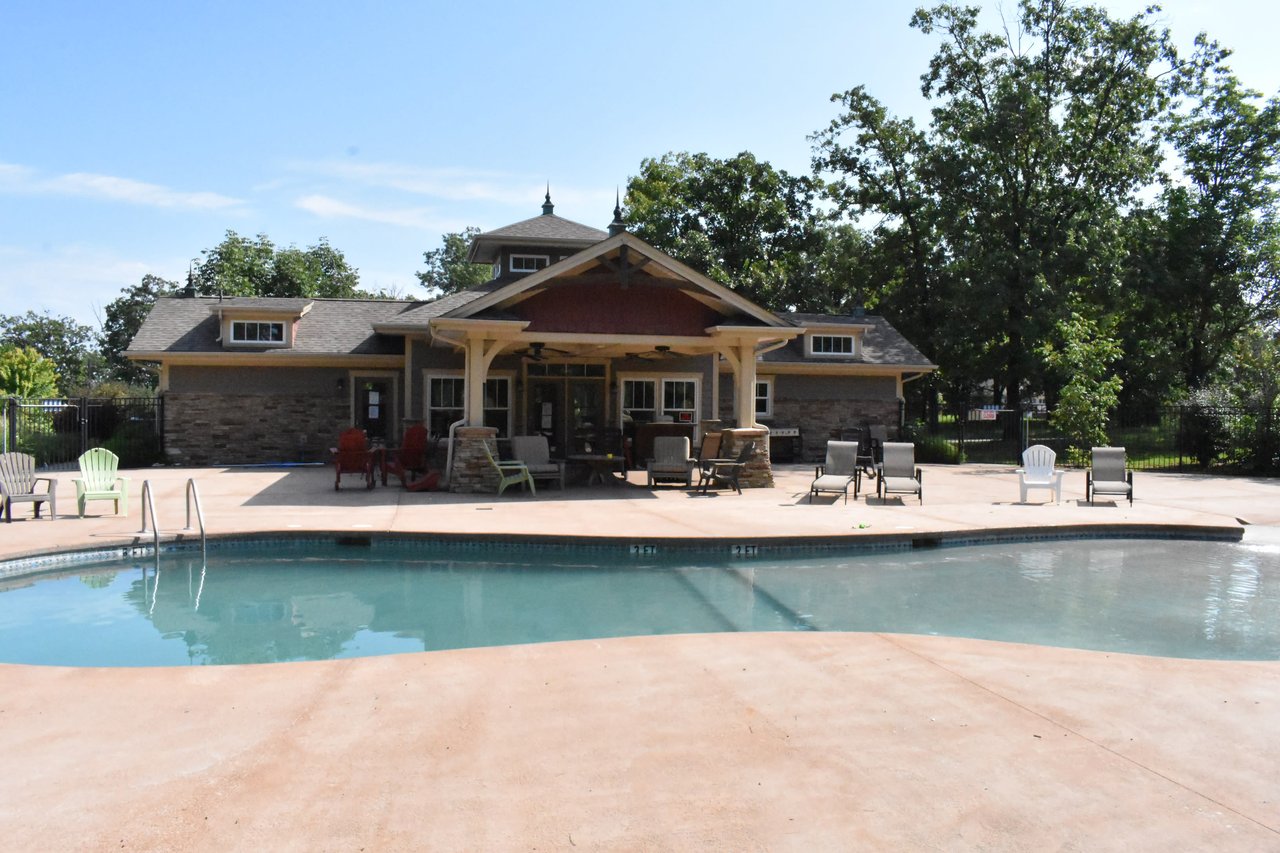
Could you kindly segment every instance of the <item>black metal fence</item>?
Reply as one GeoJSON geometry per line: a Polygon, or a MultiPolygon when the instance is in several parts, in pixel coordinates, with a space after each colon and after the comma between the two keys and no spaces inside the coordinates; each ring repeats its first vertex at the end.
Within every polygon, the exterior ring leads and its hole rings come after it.
{"type": "MultiPolygon", "coordinates": [[[[1142,470],[1217,470],[1270,476],[1280,473],[1280,408],[1244,407],[1165,406],[1142,411],[1118,410],[1108,420],[1108,444],[1125,447],[1129,466],[1142,470]]],[[[1047,413],[991,409],[980,409],[942,419],[935,429],[917,423],[910,431],[924,459],[941,462],[981,462],[1017,464],[1023,449],[1033,444],[1044,444],[1055,450],[1063,463],[1067,462],[1068,439],[1052,426],[1047,413]]]]}
{"type": "Polygon", "coordinates": [[[37,466],[45,470],[74,469],[79,455],[93,447],[104,447],[118,455],[122,467],[145,467],[163,460],[164,438],[163,398],[54,398],[28,399],[11,397],[0,400],[3,411],[3,426],[0,430],[2,450],[29,453],[35,457],[37,466]]]}

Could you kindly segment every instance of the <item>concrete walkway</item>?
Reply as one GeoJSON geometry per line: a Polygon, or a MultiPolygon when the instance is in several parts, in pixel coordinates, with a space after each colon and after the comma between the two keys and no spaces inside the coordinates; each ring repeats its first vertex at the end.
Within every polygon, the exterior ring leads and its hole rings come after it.
{"type": "MultiPolygon", "coordinates": [[[[920,636],[807,633],[664,636],[454,651],[304,664],[162,669],[90,669],[0,665],[0,824],[6,849],[599,850],[1083,849],[1280,850],[1280,663],[1186,661],[920,636]]],[[[1138,473],[1136,505],[1082,505],[1083,473],[1068,474],[1064,505],[1018,505],[1016,479],[1008,467],[925,467],[926,503],[805,501],[811,468],[780,470],[776,489],[700,497],[633,484],[494,498],[349,488],[335,494],[329,469],[133,471],[130,518],[109,517],[107,503],[90,504],[90,518],[76,519],[69,474],[60,483],[62,518],[0,525],[0,559],[47,550],[128,544],[137,538],[141,479],[151,479],[165,537],[181,535],[183,484],[195,476],[211,532],[334,531],[623,537],[644,542],[713,536],[732,542],[797,537],[932,536],[984,529],[1157,524],[1280,541],[1280,481],[1138,473]]]]}

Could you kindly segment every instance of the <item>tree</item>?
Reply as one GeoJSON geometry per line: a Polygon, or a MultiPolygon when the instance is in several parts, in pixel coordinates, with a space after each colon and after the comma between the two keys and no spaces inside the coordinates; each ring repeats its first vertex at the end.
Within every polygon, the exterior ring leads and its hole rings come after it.
{"type": "Polygon", "coordinates": [[[831,300],[815,294],[817,269],[828,236],[821,228],[822,217],[814,203],[820,185],[810,177],[794,177],[745,152],[725,160],[681,152],[643,160],[639,175],[629,179],[626,195],[628,226],[637,236],[718,282],[771,309],[806,308],[831,300]]]}
{"type": "Polygon", "coordinates": [[[66,394],[96,380],[95,369],[95,337],[92,329],[66,317],[55,317],[47,312],[42,315],[29,311],[23,316],[0,316],[0,344],[31,348],[53,364],[62,393],[66,394]]]}
{"type": "Polygon", "coordinates": [[[125,288],[121,295],[106,306],[102,331],[99,340],[100,351],[113,379],[130,385],[154,387],[156,379],[154,367],[130,361],[123,354],[138,331],[158,297],[176,294],[179,289],[179,284],[147,273],[138,285],[125,288]]]}
{"type": "Polygon", "coordinates": [[[445,233],[441,239],[441,247],[424,253],[425,270],[415,273],[422,285],[428,289],[443,295],[465,290],[490,280],[492,271],[489,265],[472,263],[468,260],[469,249],[475,237],[482,232],[479,228],[468,226],[461,232],[445,233]]]}
{"type": "Polygon", "coordinates": [[[54,362],[43,357],[32,347],[7,343],[0,346],[0,394],[26,398],[52,397],[58,392],[58,375],[54,362]]]}
{"type": "Polygon", "coordinates": [[[1041,344],[1050,338],[1073,293],[1104,300],[1113,298],[1122,246],[1118,224],[1122,208],[1152,179],[1160,157],[1155,122],[1169,102],[1172,83],[1160,76],[1176,58],[1166,36],[1151,25],[1153,10],[1129,20],[1113,20],[1102,9],[1073,7],[1065,0],[1021,0],[1014,28],[1001,34],[979,32],[977,9],[943,5],[915,12],[911,25],[925,34],[939,34],[943,40],[922,79],[923,95],[935,101],[928,133],[893,118],[860,88],[836,97],[846,110],[816,137],[816,165],[840,177],[834,198],[853,213],[886,217],[885,227],[897,241],[906,283],[921,296],[920,332],[954,335],[958,325],[973,356],[1005,390],[1009,406],[1018,407],[1030,383],[1044,382],[1041,344]]]}
{"type": "Polygon", "coordinates": [[[305,250],[292,247],[278,250],[266,235],[260,233],[254,241],[228,230],[222,243],[202,253],[203,259],[195,262],[192,277],[198,294],[205,296],[221,295],[230,296],[335,298],[352,298],[368,296],[359,290],[358,271],[349,266],[341,252],[331,247],[325,239],[305,250]]]}
{"type": "Polygon", "coordinates": [[[1053,426],[1063,432],[1068,440],[1068,460],[1073,464],[1086,464],[1091,447],[1108,444],[1106,427],[1110,413],[1117,405],[1122,384],[1120,377],[1109,373],[1110,365],[1120,357],[1122,350],[1109,325],[1084,315],[1082,306],[1075,305],[1066,319],[1059,321],[1056,327],[1057,341],[1043,343],[1041,350],[1047,366],[1066,377],[1050,419],[1053,426]]]}
{"type": "Polygon", "coordinates": [[[1277,147],[1280,143],[1280,103],[1275,98],[1260,104],[1260,94],[1244,88],[1223,63],[1226,53],[1200,36],[1197,61],[1189,64],[1186,89],[1192,107],[1169,120],[1169,138],[1181,160],[1180,179],[1167,185],[1158,204],[1159,225],[1152,235],[1154,286],[1149,294],[1162,308],[1171,350],[1179,355],[1179,373],[1185,388],[1194,390],[1208,386],[1237,340],[1256,324],[1274,322],[1280,315],[1280,223],[1277,219],[1277,147]]]}

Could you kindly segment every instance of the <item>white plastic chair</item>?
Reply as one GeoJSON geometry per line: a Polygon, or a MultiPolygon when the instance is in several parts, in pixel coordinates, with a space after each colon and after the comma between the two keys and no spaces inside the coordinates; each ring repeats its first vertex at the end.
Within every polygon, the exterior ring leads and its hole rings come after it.
{"type": "Polygon", "coordinates": [[[1047,489],[1053,492],[1055,503],[1061,503],[1061,492],[1063,472],[1055,469],[1056,453],[1049,447],[1037,444],[1029,447],[1022,452],[1023,467],[1018,469],[1020,492],[1020,501],[1025,504],[1028,500],[1028,492],[1032,489],[1047,489]]]}

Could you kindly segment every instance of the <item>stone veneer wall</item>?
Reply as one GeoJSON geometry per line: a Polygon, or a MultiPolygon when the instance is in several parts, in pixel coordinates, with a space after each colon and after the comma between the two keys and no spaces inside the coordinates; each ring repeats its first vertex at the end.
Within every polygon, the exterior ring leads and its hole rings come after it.
{"type": "Polygon", "coordinates": [[[449,488],[450,492],[467,493],[496,493],[499,479],[497,470],[489,463],[484,451],[486,444],[494,459],[498,458],[496,427],[459,427],[455,432],[453,467],[449,488]]]}
{"type": "Polygon", "coordinates": [[[717,455],[721,458],[736,458],[741,447],[748,441],[755,441],[755,448],[753,454],[740,476],[739,483],[742,488],[772,488],[774,485],[766,431],[758,428],[736,428],[723,430],[720,449],[717,455]]]}
{"type": "Polygon", "coordinates": [[[890,439],[898,436],[900,404],[897,400],[869,399],[820,399],[797,401],[775,400],[773,416],[769,423],[801,428],[802,461],[822,461],[825,457],[827,440],[839,438],[842,429],[858,429],[864,424],[879,424],[887,426],[890,439]]]}
{"type": "Polygon", "coordinates": [[[201,466],[205,465],[327,461],[341,431],[350,425],[349,406],[344,396],[291,395],[287,394],[230,396],[223,394],[167,392],[165,396],[165,449],[170,462],[182,465],[201,466]]]}

